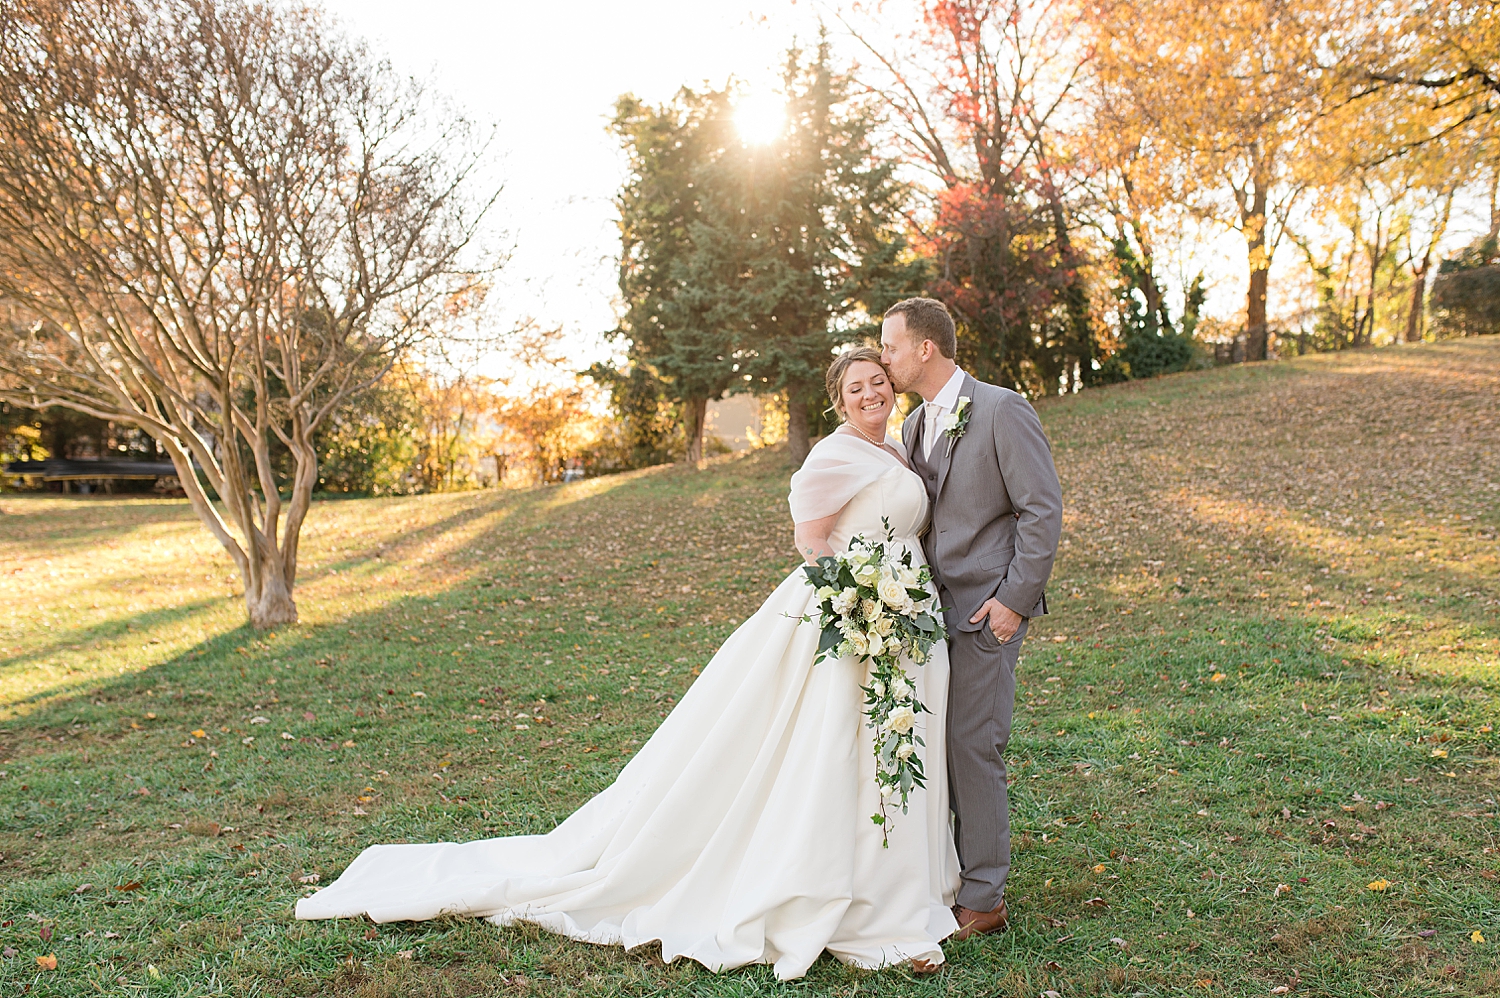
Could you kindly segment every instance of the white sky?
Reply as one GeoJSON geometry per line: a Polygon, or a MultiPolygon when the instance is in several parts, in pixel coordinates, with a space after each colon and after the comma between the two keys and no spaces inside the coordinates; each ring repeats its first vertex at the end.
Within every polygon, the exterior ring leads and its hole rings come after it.
{"type": "MultiPolygon", "coordinates": [[[[600,334],[614,326],[615,258],[619,245],[612,200],[624,177],[624,158],[606,127],[615,98],[628,91],[653,102],[666,100],[682,85],[723,87],[732,76],[760,94],[775,90],[784,52],[795,41],[812,42],[818,29],[814,0],[759,0],[755,7],[735,0],[576,0],[570,3],[456,0],[323,0],[351,34],[363,37],[401,71],[427,79],[479,120],[499,124],[493,169],[506,188],[493,217],[495,243],[511,247],[511,258],[495,291],[498,321],[508,323],[525,316],[565,329],[580,367],[610,353],[600,334]]],[[[1229,320],[1243,315],[1246,280],[1243,241],[1221,229],[1186,239],[1163,265],[1175,315],[1180,315],[1182,287],[1203,269],[1209,292],[1205,313],[1229,320]]],[[[1279,249],[1272,271],[1270,310],[1273,318],[1295,311],[1304,295],[1300,252],[1288,242],[1279,249]]],[[[842,58],[855,53],[845,43],[842,58]]]]}
{"type": "Polygon", "coordinates": [[[655,0],[623,3],[582,0],[566,3],[454,0],[324,0],[347,30],[390,58],[397,70],[430,80],[476,119],[498,123],[496,174],[506,187],[493,218],[513,252],[495,292],[504,321],[526,316],[566,328],[581,364],[608,354],[599,334],[613,327],[618,242],[612,199],[624,177],[624,159],[606,127],[615,99],[628,91],[654,102],[666,100],[682,85],[723,87],[731,75],[764,92],[776,87],[782,55],[793,41],[814,39],[818,23],[807,1],[765,0],[757,7],[715,0],[655,0]]]}

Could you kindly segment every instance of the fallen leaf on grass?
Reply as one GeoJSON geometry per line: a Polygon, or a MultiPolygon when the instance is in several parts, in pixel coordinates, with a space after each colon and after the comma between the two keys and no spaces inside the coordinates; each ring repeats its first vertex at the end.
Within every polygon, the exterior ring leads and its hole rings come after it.
{"type": "Polygon", "coordinates": [[[1277,995],[1288,994],[1291,990],[1287,985],[1282,985],[1272,989],[1271,988],[1270,994],[1277,995]]]}
{"type": "Polygon", "coordinates": [[[1446,758],[1448,754],[1446,750],[1442,749],[1433,749],[1431,752],[1431,758],[1446,758]]]}
{"type": "Polygon", "coordinates": [[[404,960],[410,960],[414,959],[414,950],[402,950],[397,952],[397,957],[404,960]]]}
{"type": "Polygon", "coordinates": [[[39,931],[39,937],[42,942],[48,942],[52,939],[53,933],[53,928],[48,925],[44,925],[39,931]]]}
{"type": "Polygon", "coordinates": [[[1476,944],[1481,944],[1485,942],[1485,938],[1482,934],[1481,931],[1476,929],[1471,933],[1470,940],[1476,944]]]}
{"type": "Polygon", "coordinates": [[[1423,929],[1425,930],[1420,930],[1415,934],[1419,937],[1424,939],[1431,938],[1437,934],[1437,930],[1431,929],[1423,929]]]}
{"type": "Polygon", "coordinates": [[[1082,903],[1085,906],[1108,909],[1109,905],[1102,897],[1093,897],[1082,903]]]}
{"type": "Polygon", "coordinates": [[[142,883],[138,881],[134,881],[121,885],[117,885],[114,889],[118,891],[125,891],[125,892],[138,890],[142,888],[142,883]]]}
{"type": "Polygon", "coordinates": [[[192,737],[201,739],[207,737],[206,731],[202,729],[195,729],[190,733],[192,737]]]}
{"type": "Polygon", "coordinates": [[[105,931],[103,938],[108,939],[115,939],[120,938],[120,933],[112,931],[105,931]]]}
{"type": "Polygon", "coordinates": [[[320,876],[316,873],[302,876],[298,878],[298,882],[302,884],[315,884],[319,882],[320,876]]]}
{"type": "Polygon", "coordinates": [[[1214,981],[1210,978],[1195,980],[1195,985],[1198,987],[1207,989],[1212,987],[1214,981]]]}
{"type": "Polygon", "coordinates": [[[1044,969],[1054,973],[1061,972],[1063,968],[1061,964],[1054,960],[1048,960],[1043,965],[1044,969]]]}
{"type": "Polygon", "coordinates": [[[1390,882],[1384,879],[1378,879],[1367,884],[1367,889],[1371,891],[1380,892],[1386,891],[1391,885],[1390,882]]]}
{"type": "Polygon", "coordinates": [[[1096,874],[1101,874],[1105,872],[1106,868],[1105,864],[1100,863],[1096,865],[1092,868],[1092,872],[1096,874]]]}
{"type": "Polygon", "coordinates": [[[46,954],[48,955],[36,957],[36,963],[42,970],[51,971],[56,970],[59,963],[55,954],[46,954]]]}
{"type": "Polygon", "coordinates": [[[84,883],[75,888],[73,892],[75,894],[83,894],[93,889],[94,885],[91,883],[84,883]]]}
{"type": "Polygon", "coordinates": [[[0,950],[0,957],[7,959],[11,959],[18,955],[18,951],[12,947],[7,946],[2,950],[0,950]]]}

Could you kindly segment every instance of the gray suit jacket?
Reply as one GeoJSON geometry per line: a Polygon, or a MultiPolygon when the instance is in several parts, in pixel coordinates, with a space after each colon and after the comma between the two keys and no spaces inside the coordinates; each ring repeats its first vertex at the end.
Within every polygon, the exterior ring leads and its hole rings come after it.
{"type": "MultiPolygon", "coordinates": [[[[947,615],[949,630],[976,631],[985,623],[970,624],[969,619],[990,596],[1026,618],[1047,612],[1044,589],[1052,568],[1061,531],[1062,507],[1060,487],[1048,442],[1034,409],[1021,394],[965,376],[960,395],[970,397],[971,416],[964,434],[955,440],[940,434],[926,463],[937,473],[929,533],[923,538],[927,558],[953,605],[947,615]]],[[[909,457],[915,454],[924,425],[920,406],[904,422],[902,438],[909,457]]]]}

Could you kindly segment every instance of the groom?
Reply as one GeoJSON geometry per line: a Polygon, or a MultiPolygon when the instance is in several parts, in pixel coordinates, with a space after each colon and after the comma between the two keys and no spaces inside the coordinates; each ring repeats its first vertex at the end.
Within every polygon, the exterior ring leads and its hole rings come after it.
{"type": "Polygon", "coordinates": [[[1011,731],[1017,661],[1029,618],[1047,612],[1043,590],[1052,567],[1061,530],[1062,501],[1049,445],[1035,411],[1019,393],[976,380],[956,366],[956,325],[943,302],[915,297],[896,303],[885,313],[881,339],[883,358],[898,392],[916,391],[925,401],[906,420],[901,435],[911,464],[926,484],[932,513],[924,548],[938,580],[950,638],[950,688],[947,723],[950,797],[962,877],[955,910],[959,939],[1004,929],[1009,921],[1003,891],[1011,860],[1005,751],[1011,731]]]}

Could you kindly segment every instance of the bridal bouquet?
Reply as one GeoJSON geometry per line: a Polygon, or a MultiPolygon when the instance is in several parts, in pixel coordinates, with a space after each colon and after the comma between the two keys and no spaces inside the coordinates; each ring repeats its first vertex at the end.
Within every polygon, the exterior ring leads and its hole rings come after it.
{"type": "Polygon", "coordinates": [[[917,698],[914,684],[902,666],[902,659],[924,664],[934,644],[947,638],[935,597],[929,590],[932,576],[928,566],[914,567],[911,550],[895,542],[889,523],[885,520],[886,540],[874,542],[859,534],[839,556],[825,556],[803,568],[819,600],[821,634],[816,662],[851,657],[871,663],[863,713],[875,732],[876,780],[880,790],[880,809],[871,819],[883,830],[883,843],[888,845],[887,802],[897,802],[905,814],[911,788],[924,786],[925,774],[915,747],[926,744],[915,732],[916,718],[927,709],[917,698]]]}

